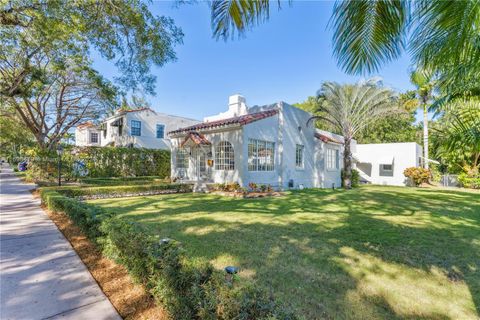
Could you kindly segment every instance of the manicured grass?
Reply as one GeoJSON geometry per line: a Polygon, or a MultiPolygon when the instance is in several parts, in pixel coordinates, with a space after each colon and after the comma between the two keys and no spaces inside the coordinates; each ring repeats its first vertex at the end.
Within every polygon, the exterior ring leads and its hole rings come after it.
{"type": "Polygon", "coordinates": [[[183,194],[90,201],[122,216],[143,224],[149,232],[181,241],[191,256],[211,261],[219,269],[229,264],[241,267],[240,276],[253,279],[260,285],[272,290],[274,295],[290,304],[308,319],[328,318],[371,319],[391,318],[426,319],[477,319],[480,313],[480,192],[369,186],[350,191],[336,190],[307,190],[292,192],[281,198],[235,199],[203,194],[183,194]]]}

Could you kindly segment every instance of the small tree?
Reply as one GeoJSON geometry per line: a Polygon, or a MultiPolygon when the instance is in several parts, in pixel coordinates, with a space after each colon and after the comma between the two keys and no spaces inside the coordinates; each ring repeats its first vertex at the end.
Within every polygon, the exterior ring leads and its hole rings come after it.
{"type": "Polygon", "coordinates": [[[371,79],[367,81],[362,81],[352,85],[343,85],[332,82],[325,82],[317,93],[321,102],[318,112],[320,115],[313,117],[323,120],[331,126],[333,130],[344,136],[344,148],[343,161],[344,165],[343,186],[347,189],[351,189],[352,165],[352,161],[351,142],[355,135],[361,132],[377,119],[393,112],[398,112],[398,105],[393,93],[390,89],[383,87],[378,80],[371,79]]]}

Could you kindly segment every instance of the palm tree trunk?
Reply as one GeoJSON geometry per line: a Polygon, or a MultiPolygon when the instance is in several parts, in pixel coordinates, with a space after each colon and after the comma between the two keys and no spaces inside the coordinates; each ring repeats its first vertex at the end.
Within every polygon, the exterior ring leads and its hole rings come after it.
{"type": "Polygon", "coordinates": [[[429,168],[428,157],[428,144],[429,140],[428,133],[428,110],[427,105],[424,101],[423,106],[423,141],[424,161],[424,168],[427,169],[429,168]]]}
{"type": "Polygon", "coordinates": [[[344,189],[351,189],[352,164],[351,142],[351,138],[349,137],[345,137],[344,146],[344,154],[343,161],[344,165],[343,170],[344,174],[343,175],[343,181],[342,181],[344,189]]]}

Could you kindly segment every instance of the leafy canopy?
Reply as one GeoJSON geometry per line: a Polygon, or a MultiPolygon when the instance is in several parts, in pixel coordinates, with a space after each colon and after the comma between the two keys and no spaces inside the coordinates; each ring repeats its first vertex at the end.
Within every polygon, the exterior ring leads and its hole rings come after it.
{"type": "Polygon", "coordinates": [[[87,57],[95,49],[101,56],[113,62],[120,72],[117,82],[127,89],[135,89],[140,85],[148,92],[153,93],[155,77],[150,74],[151,65],[161,66],[175,59],[174,47],[182,41],[183,34],[170,18],[155,16],[149,11],[147,4],[139,0],[93,1],[41,0],[0,0],[0,45],[2,49],[0,63],[2,72],[1,91],[2,95],[13,96],[24,93],[32,81],[42,80],[43,70],[34,68],[33,61],[38,53],[49,56],[52,65],[62,68],[69,64],[91,65],[87,57]]]}

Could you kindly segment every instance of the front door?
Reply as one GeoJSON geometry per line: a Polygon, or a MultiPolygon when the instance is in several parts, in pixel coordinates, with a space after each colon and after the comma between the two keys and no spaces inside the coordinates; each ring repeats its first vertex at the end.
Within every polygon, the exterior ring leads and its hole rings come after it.
{"type": "Polygon", "coordinates": [[[192,153],[194,157],[195,167],[195,172],[196,180],[201,181],[209,180],[208,179],[209,177],[207,165],[207,157],[206,155],[208,151],[199,147],[196,147],[192,153]]]}

